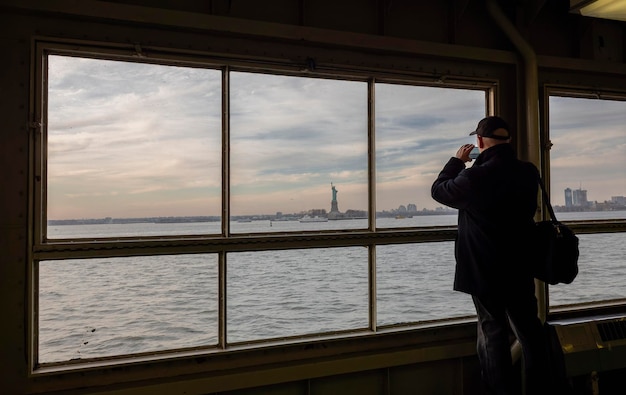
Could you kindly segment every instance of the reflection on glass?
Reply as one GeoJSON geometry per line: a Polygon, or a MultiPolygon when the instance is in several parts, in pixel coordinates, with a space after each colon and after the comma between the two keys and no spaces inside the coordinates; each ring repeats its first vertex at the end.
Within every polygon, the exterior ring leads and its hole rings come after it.
{"type": "Polygon", "coordinates": [[[60,261],[44,261],[39,264],[39,362],[44,363],[176,349],[195,346],[208,346],[217,344],[217,260],[215,255],[178,255],[122,258],[80,259],[60,261]]]}
{"type": "MultiPolygon", "coordinates": [[[[219,71],[202,69],[58,56],[49,56],[48,85],[47,219],[50,225],[87,223],[91,224],[170,223],[206,222],[221,214],[221,80],[219,71]]],[[[91,237],[88,227],[82,236],[91,237]]]]}
{"type": "MultiPolygon", "coordinates": [[[[364,227],[367,212],[367,84],[363,82],[332,80],[233,72],[230,85],[231,187],[231,218],[236,224],[262,220],[265,224],[252,230],[261,232],[364,227]]],[[[248,227],[235,225],[232,232],[245,232],[248,227]]]]}
{"type": "Polygon", "coordinates": [[[453,290],[454,270],[455,266],[454,255],[454,246],[452,242],[378,246],[376,250],[377,282],[377,317],[379,326],[450,318],[473,315],[475,311],[470,296],[453,290]]]}
{"type": "Polygon", "coordinates": [[[346,248],[310,249],[301,250],[228,253],[227,288],[227,339],[229,343],[355,329],[368,328],[368,260],[367,248],[361,247],[346,248]]]}
{"type": "Polygon", "coordinates": [[[454,210],[443,207],[431,198],[430,192],[432,183],[443,166],[456,152],[462,144],[475,143],[475,138],[468,135],[486,112],[484,91],[397,85],[378,83],[376,87],[376,157],[377,227],[407,227],[431,225],[433,221],[430,216],[442,214],[447,215],[456,214],[454,210]]]}
{"type": "Polygon", "coordinates": [[[560,213],[567,213],[568,219],[605,219],[626,218],[626,174],[624,170],[623,159],[626,155],[626,101],[618,101],[551,96],[549,101],[550,109],[550,141],[553,145],[550,151],[551,191],[551,202],[558,218],[562,219],[560,213]]]}
{"type": "Polygon", "coordinates": [[[626,254],[626,233],[607,233],[600,234],[579,235],[579,247],[580,251],[579,264],[579,274],[572,284],[560,284],[549,287],[549,300],[551,306],[569,305],[573,304],[603,301],[626,298],[623,275],[626,271],[626,262],[624,258],[626,254]]]}

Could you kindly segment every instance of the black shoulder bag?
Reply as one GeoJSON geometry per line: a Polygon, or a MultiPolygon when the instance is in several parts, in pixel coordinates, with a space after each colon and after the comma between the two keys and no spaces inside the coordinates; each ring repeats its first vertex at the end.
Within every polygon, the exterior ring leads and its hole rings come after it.
{"type": "Polygon", "coordinates": [[[576,277],[578,273],[579,243],[579,239],[571,229],[557,220],[548,195],[546,191],[541,176],[538,181],[542,194],[550,215],[550,220],[541,221],[536,223],[535,260],[532,264],[534,277],[549,284],[554,285],[559,283],[568,284],[572,282],[576,277]]]}

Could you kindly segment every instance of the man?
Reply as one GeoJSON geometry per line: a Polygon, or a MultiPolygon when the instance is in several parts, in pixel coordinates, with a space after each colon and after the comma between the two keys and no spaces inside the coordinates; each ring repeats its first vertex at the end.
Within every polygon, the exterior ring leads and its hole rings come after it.
{"type": "Polygon", "coordinates": [[[431,192],[433,198],[444,205],[458,209],[458,233],[455,245],[456,266],[453,290],[471,294],[477,313],[477,349],[483,384],[488,394],[519,394],[519,387],[516,383],[510,350],[509,323],[522,347],[526,380],[526,394],[547,393],[546,382],[547,342],[542,323],[539,319],[533,277],[527,268],[532,248],[532,235],[537,207],[538,171],[533,164],[518,160],[510,143],[510,128],[501,117],[491,116],[481,120],[473,133],[480,153],[472,167],[466,168],[464,163],[472,161],[469,156],[474,144],[462,145],[444,167],[433,184],[431,192]]]}

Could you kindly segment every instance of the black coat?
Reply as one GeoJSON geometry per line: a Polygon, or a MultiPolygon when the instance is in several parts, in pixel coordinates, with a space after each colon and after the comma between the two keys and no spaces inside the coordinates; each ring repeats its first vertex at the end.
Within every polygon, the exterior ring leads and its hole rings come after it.
{"type": "Polygon", "coordinates": [[[534,217],[537,211],[538,171],[533,164],[518,160],[510,144],[499,144],[485,150],[477,157],[473,166],[466,169],[463,161],[455,157],[451,158],[432,185],[431,194],[435,200],[447,206],[458,209],[458,232],[455,244],[456,269],[454,283],[455,290],[475,295],[496,295],[504,291],[514,291],[522,287],[526,290],[534,286],[533,279],[527,268],[532,246],[532,234],[534,227],[534,217]]]}

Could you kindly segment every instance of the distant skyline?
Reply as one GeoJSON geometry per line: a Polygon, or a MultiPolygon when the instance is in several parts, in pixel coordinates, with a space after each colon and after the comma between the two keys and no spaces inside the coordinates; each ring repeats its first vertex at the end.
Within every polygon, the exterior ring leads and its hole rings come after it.
{"type": "MultiPolygon", "coordinates": [[[[219,215],[221,211],[222,162],[221,75],[217,70],[50,56],[49,67],[48,150],[48,219],[79,218],[219,215]]],[[[317,208],[330,209],[330,182],[337,186],[340,211],[367,209],[367,83],[359,81],[342,81],[233,72],[231,76],[230,132],[231,142],[231,211],[233,215],[270,214],[280,211],[295,213],[317,208]]],[[[377,211],[392,210],[410,203],[427,210],[442,206],[430,198],[430,186],[443,166],[462,144],[475,142],[468,134],[485,114],[485,97],[482,91],[376,84],[376,153],[377,211]]],[[[584,186],[589,192],[587,199],[601,201],[626,194],[626,175],[619,161],[626,155],[626,103],[554,97],[550,99],[552,204],[564,204],[563,189],[584,186]]]]}

